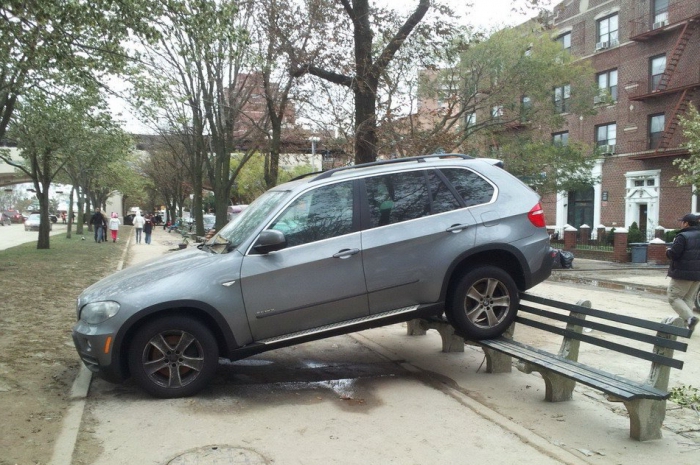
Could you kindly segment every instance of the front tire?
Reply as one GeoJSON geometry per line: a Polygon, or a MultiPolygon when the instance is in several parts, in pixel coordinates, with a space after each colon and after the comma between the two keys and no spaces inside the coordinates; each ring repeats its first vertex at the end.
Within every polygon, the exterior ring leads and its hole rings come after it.
{"type": "Polygon", "coordinates": [[[131,374],[137,384],[148,393],[158,398],[176,398],[194,395],[206,386],[214,376],[218,365],[218,346],[212,333],[205,325],[196,320],[181,316],[175,316],[152,321],[138,330],[129,348],[128,360],[131,374]]]}
{"type": "Polygon", "coordinates": [[[503,333],[512,323],[515,318],[519,301],[518,290],[512,277],[502,269],[494,266],[483,266],[474,269],[465,274],[459,281],[448,303],[447,313],[450,321],[456,329],[469,339],[478,340],[496,337],[503,333]]]}

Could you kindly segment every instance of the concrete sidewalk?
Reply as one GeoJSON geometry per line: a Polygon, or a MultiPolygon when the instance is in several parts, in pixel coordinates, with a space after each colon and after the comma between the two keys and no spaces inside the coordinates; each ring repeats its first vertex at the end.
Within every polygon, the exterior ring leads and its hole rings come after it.
{"type": "MultiPolygon", "coordinates": [[[[130,383],[112,385],[96,378],[87,399],[90,414],[87,434],[105,453],[79,449],[78,458],[89,457],[95,465],[175,463],[175,454],[188,452],[198,457],[190,463],[216,463],[202,458],[208,453],[246,454],[247,463],[359,464],[364,463],[461,463],[468,459],[477,463],[658,464],[670,459],[675,464],[695,464],[700,460],[695,413],[669,404],[663,439],[642,444],[628,439],[629,421],[621,406],[607,402],[599,392],[579,385],[573,402],[551,404],[543,401],[544,384],[538,375],[520,373],[482,374],[483,352],[476,346],[466,346],[463,353],[442,353],[439,333],[430,330],[425,337],[407,336],[405,324],[384,327],[269,352],[239,362],[221,362],[216,383],[194,398],[154,401],[130,383]],[[316,370],[329,375],[318,383],[298,382],[293,374],[316,370]],[[349,365],[379,374],[357,378],[349,365]],[[255,372],[273,377],[272,381],[256,380],[255,372]]],[[[666,285],[666,268],[575,259],[573,270],[555,270],[551,279],[533,289],[534,293],[564,301],[590,299],[596,307],[656,320],[672,312],[662,295],[666,285]],[[609,289],[643,290],[611,293],[609,289]],[[578,284],[563,287],[562,282],[578,284]]],[[[133,231],[125,252],[124,268],[177,251],[180,235],[155,229],[151,245],[133,243],[133,231]]],[[[587,349],[582,356],[584,363],[601,364],[617,374],[643,377],[649,370],[648,363],[630,364],[623,360],[611,360],[599,350],[587,349]]],[[[700,365],[689,362],[683,371],[673,371],[671,385],[700,385],[700,365]]],[[[538,340],[539,345],[556,350],[561,338],[538,340]]],[[[700,350],[692,344],[684,359],[697,360],[700,350]]],[[[524,328],[517,330],[519,337],[530,337],[524,328]]]]}

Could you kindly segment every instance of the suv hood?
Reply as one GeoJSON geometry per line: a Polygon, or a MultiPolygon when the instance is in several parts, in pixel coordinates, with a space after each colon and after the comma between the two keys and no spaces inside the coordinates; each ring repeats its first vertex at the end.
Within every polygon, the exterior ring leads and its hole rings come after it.
{"type": "Polygon", "coordinates": [[[164,288],[181,289],[191,285],[195,276],[202,275],[197,270],[211,266],[213,262],[222,260],[238,252],[221,255],[193,248],[185,251],[177,252],[149,261],[137,264],[108,276],[89,287],[79,296],[79,305],[102,300],[123,300],[126,295],[144,292],[151,292],[162,293],[164,288]]]}

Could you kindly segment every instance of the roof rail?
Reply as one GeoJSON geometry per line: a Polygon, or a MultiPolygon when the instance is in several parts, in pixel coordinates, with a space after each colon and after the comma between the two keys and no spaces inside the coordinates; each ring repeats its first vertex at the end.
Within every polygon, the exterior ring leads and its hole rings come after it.
{"type": "Polygon", "coordinates": [[[323,172],[318,176],[311,181],[313,181],[325,179],[330,177],[335,173],[353,169],[394,164],[398,163],[415,162],[422,163],[426,162],[426,159],[435,158],[450,158],[475,159],[472,156],[461,154],[436,153],[436,154],[425,155],[378,161],[336,168],[323,172]]]}

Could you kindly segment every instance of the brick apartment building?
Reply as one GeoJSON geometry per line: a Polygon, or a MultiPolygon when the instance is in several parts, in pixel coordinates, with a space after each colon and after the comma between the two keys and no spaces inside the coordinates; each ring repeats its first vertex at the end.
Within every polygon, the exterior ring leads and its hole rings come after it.
{"type": "MultiPolygon", "coordinates": [[[[689,211],[700,212],[700,205],[690,186],[680,186],[671,179],[680,172],[672,163],[679,157],[688,157],[688,152],[681,147],[683,140],[678,123],[690,103],[700,107],[700,0],[566,0],[555,7],[553,12],[552,37],[560,42],[576,56],[592,64],[601,93],[592,103],[597,107],[597,114],[588,118],[573,114],[566,115],[566,125],[551,130],[553,141],[581,141],[598,146],[599,159],[593,173],[601,178],[601,183],[583,191],[563,193],[544,199],[544,208],[550,225],[560,231],[568,224],[577,228],[583,224],[590,225],[593,231],[601,224],[607,227],[628,227],[635,221],[651,238],[659,225],[669,230],[678,227],[678,218],[689,211]]],[[[576,89],[565,89],[559,96],[564,107],[569,94],[576,89]]]]}

